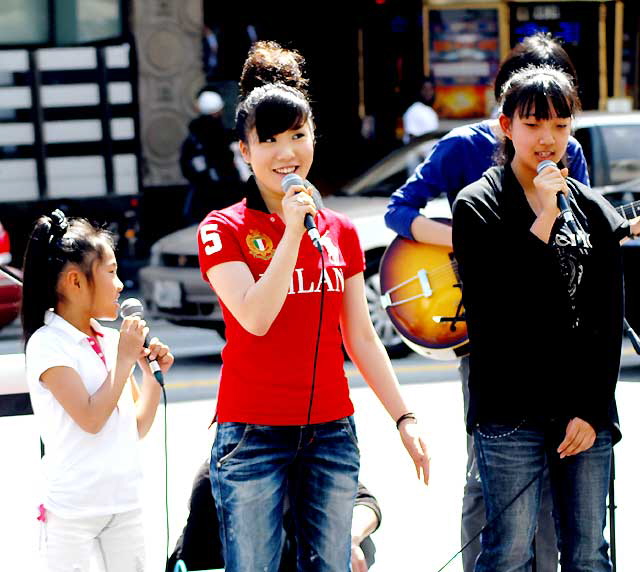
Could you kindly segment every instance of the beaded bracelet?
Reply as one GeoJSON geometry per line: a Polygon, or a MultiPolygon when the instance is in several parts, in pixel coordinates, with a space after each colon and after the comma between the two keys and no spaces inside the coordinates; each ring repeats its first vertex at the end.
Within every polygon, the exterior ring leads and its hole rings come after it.
{"type": "Polygon", "coordinates": [[[405,420],[408,419],[412,419],[415,421],[417,421],[415,414],[412,412],[407,412],[399,417],[396,421],[396,426],[399,431],[400,424],[405,420]]]}

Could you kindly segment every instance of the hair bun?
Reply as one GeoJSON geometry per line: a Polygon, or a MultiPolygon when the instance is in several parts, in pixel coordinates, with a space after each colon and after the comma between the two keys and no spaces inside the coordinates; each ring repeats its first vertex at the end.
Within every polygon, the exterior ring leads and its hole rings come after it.
{"type": "Polygon", "coordinates": [[[279,83],[293,87],[304,93],[308,82],[303,75],[304,59],[302,55],[296,51],[283,48],[278,43],[271,41],[258,41],[252,47],[244,64],[239,85],[240,89],[240,98],[244,99],[255,88],[268,84],[279,83]]]}

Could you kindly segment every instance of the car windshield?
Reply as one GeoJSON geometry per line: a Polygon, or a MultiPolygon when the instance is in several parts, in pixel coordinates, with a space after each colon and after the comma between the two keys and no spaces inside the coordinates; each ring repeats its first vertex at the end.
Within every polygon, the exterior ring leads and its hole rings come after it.
{"type": "Polygon", "coordinates": [[[640,125],[613,125],[609,126],[602,126],[600,129],[602,137],[607,153],[609,177],[607,183],[612,184],[623,183],[636,178],[640,177],[640,125]]]}
{"type": "Polygon", "coordinates": [[[419,137],[407,145],[395,150],[379,161],[361,175],[357,177],[345,186],[340,194],[366,196],[372,196],[387,197],[406,182],[407,178],[412,174],[415,167],[427,156],[434,145],[445,132],[433,132],[419,137]]]}

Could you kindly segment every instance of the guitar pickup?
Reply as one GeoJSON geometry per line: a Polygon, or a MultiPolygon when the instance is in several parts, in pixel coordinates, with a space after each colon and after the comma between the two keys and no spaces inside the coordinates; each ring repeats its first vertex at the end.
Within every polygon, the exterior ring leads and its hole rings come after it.
{"type": "Polygon", "coordinates": [[[421,298],[429,298],[433,293],[426,270],[421,268],[414,276],[397,285],[390,288],[383,294],[380,297],[381,304],[384,309],[406,303],[421,298]],[[391,301],[391,294],[402,287],[415,281],[416,279],[420,286],[421,293],[407,298],[395,301],[391,301]]]}

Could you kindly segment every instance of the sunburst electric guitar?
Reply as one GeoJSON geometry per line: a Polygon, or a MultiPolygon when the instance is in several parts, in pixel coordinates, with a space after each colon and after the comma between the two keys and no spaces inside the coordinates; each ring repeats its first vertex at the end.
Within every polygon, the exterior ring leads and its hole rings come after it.
{"type": "MultiPolygon", "coordinates": [[[[419,354],[435,359],[448,360],[464,356],[470,351],[462,297],[462,286],[453,252],[447,247],[417,242],[398,236],[387,247],[381,261],[380,270],[381,302],[395,328],[406,343],[419,354]]],[[[629,221],[640,217],[640,200],[616,208],[616,211],[629,221]]],[[[433,219],[448,224],[452,222],[445,219],[433,219]]]]}

